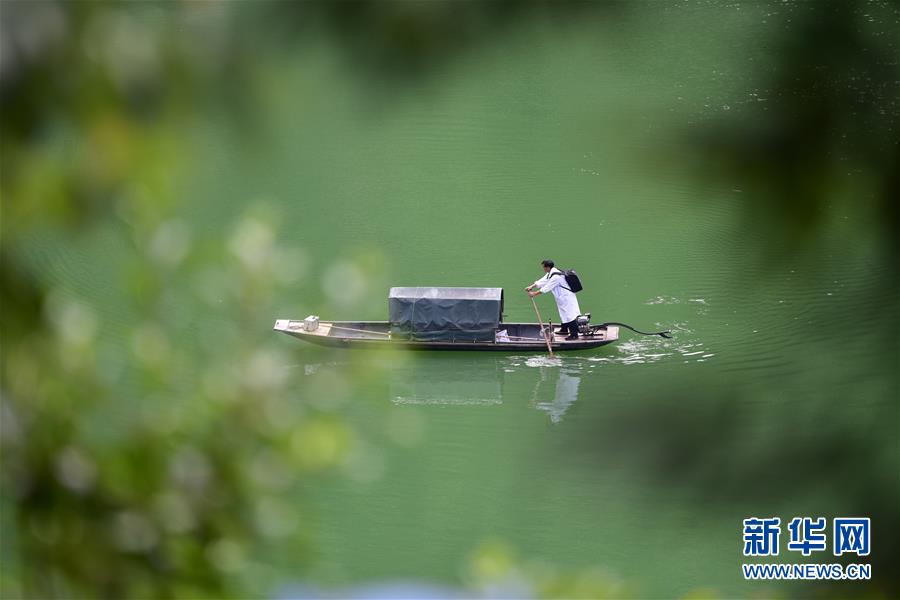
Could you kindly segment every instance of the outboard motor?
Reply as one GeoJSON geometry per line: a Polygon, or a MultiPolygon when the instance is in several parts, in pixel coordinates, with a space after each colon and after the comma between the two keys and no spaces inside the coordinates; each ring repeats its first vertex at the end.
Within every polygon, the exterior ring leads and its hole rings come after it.
{"type": "Polygon", "coordinates": [[[576,316],[576,324],[579,334],[584,335],[591,335],[592,333],[590,326],[590,313],[585,313],[587,314],[576,316]]]}

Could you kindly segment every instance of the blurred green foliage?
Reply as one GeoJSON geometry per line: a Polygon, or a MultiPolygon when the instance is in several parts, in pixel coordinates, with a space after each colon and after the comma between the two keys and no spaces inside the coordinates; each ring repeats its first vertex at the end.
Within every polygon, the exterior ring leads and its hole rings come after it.
{"type": "Polygon", "coordinates": [[[263,542],[303,563],[308,527],[296,506],[283,497],[300,479],[341,464],[356,441],[353,427],[321,407],[299,405],[284,393],[284,361],[256,329],[258,314],[271,314],[273,292],[298,278],[296,249],[278,247],[273,225],[263,216],[250,214],[216,239],[198,239],[178,215],[185,201],[171,190],[184,154],[178,133],[187,118],[238,76],[228,59],[234,22],[224,7],[203,4],[114,6],[96,3],[5,2],[2,6],[3,54],[2,88],[3,228],[0,274],[2,281],[2,548],[4,597],[201,597],[258,594],[272,584],[248,565],[263,542]],[[96,307],[30,272],[20,251],[33,236],[89,236],[96,224],[110,219],[123,221],[137,253],[121,279],[137,311],[127,323],[109,323],[96,307]],[[185,316],[204,312],[225,296],[231,309],[208,344],[185,316]],[[121,331],[123,346],[103,345],[100,332],[121,331]],[[124,406],[138,406],[138,414],[116,419],[124,406]],[[196,35],[205,35],[203,48],[195,44],[196,35]]]}
{"type": "MultiPolygon", "coordinates": [[[[207,299],[194,288],[169,288],[165,282],[201,275],[230,252],[224,245],[206,245],[203,260],[196,260],[175,223],[165,222],[147,241],[146,257],[129,269],[140,317],[128,325],[127,347],[114,349],[97,343],[98,331],[107,325],[97,310],[55,289],[22,288],[28,279],[17,277],[13,286],[23,307],[40,306],[40,312],[3,310],[3,392],[4,562],[5,589],[22,589],[27,596],[200,596],[236,594],[247,580],[236,580],[262,540],[297,558],[306,552],[305,526],[295,505],[283,498],[299,478],[341,464],[354,444],[354,428],[319,406],[300,406],[284,391],[284,358],[246,329],[256,311],[268,312],[275,279],[266,264],[239,264],[219,274],[229,283],[234,312],[218,333],[230,343],[199,350],[191,341],[192,327],[167,308],[173,303],[188,314],[204,311],[207,299]],[[131,403],[122,393],[130,388],[140,394],[137,417],[115,418],[118,403],[131,403]],[[132,384],[122,385],[123,362],[132,384]],[[153,251],[154,238],[167,240],[153,251]]],[[[229,240],[249,257],[247,230],[268,231],[263,224],[248,218],[229,240]]],[[[274,248],[263,247],[262,256],[271,257],[274,248]]]]}

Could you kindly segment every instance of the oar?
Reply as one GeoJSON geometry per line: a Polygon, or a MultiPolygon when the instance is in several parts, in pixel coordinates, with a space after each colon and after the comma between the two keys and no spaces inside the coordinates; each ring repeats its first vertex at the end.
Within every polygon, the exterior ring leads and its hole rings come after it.
{"type": "MultiPolygon", "coordinates": [[[[542,319],[535,301],[534,302],[534,297],[529,294],[529,295],[537,316],[539,325],[543,333],[544,332],[542,319]]],[[[549,335],[545,332],[544,334],[545,339],[550,356],[553,357],[553,353],[552,349],[549,335]]]]}

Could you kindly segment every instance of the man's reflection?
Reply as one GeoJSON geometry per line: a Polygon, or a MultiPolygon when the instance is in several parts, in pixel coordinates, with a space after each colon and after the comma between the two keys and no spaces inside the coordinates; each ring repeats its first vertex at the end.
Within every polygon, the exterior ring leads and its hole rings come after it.
{"type": "MultiPolygon", "coordinates": [[[[541,367],[542,371],[546,370],[557,373],[553,397],[548,400],[541,400],[541,394],[537,395],[533,405],[538,409],[549,413],[551,422],[556,423],[560,422],[567,409],[577,400],[581,378],[580,373],[573,371],[568,371],[561,368],[555,368],[541,367]]],[[[538,384],[538,389],[544,387],[544,378],[542,372],[542,377],[538,384]]],[[[552,382],[554,375],[549,375],[548,379],[552,382]]]]}

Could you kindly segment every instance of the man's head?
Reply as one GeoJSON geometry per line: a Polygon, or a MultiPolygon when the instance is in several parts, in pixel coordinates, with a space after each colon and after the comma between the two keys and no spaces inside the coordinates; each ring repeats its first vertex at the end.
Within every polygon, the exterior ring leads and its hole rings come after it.
{"type": "Polygon", "coordinates": [[[551,271],[555,264],[553,260],[548,259],[544,259],[541,263],[543,267],[545,272],[549,273],[551,271]]]}

